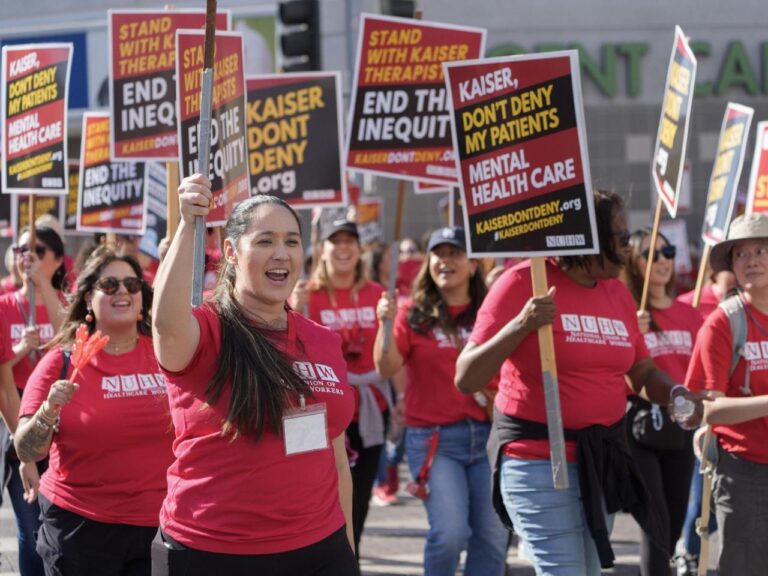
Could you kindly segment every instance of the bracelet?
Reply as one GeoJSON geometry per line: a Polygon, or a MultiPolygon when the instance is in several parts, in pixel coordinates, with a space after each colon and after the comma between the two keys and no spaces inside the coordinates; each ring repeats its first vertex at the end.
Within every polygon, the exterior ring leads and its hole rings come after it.
{"type": "Polygon", "coordinates": [[[34,419],[35,426],[47,434],[53,432],[58,432],[59,428],[59,422],[58,418],[54,423],[51,424],[47,422],[37,413],[34,419]]]}
{"type": "Polygon", "coordinates": [[[674,398],[676,396],[675,393],[676,390],[679,389],[686,391],[687,389],[686,387],[680,384],[676,384],[670,389],[669,396],[670,400],[674,398]]]}
{"type": "Polygon", "coordinates": [[[40,406],[37,414],[49,425],[53,425],[58,419],[58,417],[51,416],[48,411],[46,407],[46,400],[40,406]]]}

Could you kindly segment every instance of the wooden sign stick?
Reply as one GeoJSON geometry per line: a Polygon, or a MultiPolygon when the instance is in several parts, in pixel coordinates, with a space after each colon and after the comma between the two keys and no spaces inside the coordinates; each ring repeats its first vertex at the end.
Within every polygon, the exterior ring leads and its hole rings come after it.
{"type": "Polygon", "coordinates": [[[657,205],[652,228],[649,247],[649,256],[647,260],[644,278],[642,293],[639,310],[644,311],[647,309],[650,278],[654,261],[655,248],[659,232],[660,220],[663,207],[661,197],[657,201],[657,205]]]}
{"type": "MultiPolygon", "coordinates": [[[[35,221],[36,217],[35,196],[33,193],[28,196],[28,206],[29,212],[28,216],[29,224],[28,248],[31,253],[34,253],[36,246],[36,234],[35,221]]],[[[27,297],[29,305],[28,327],[34,327],[36,324],[36,289],[34,284],[30,278],[27,297]]]]}
{"type": "Polygon", "coordinates": [[[700,265],[697,277],[692,304],[693,308],[698,308],[700,303],[703,287],[706,277],[706,273],[709,266],[709,259],[712,247],[709,243],[705,243],[704,250],[701,256],[700,265]]]}
{"type": "MultiPolygon", "coordinates": [[[[399,242],[401,238],[401,229],[404,206],[405,188],[405,180],[400,180],[398,186],[398,191],[396,213],[395,227],[393,240],[390,247],[390,273],[389,273],[387,290],[390,297],[396,300],[396,282],[398,274],[399,254],[399,242]]],[[[385,320],[384,325],[384,339],[382,343],[382,349],[384,353],[388,352],[392,335],[393,323],[391,320],[385,320]]]]}

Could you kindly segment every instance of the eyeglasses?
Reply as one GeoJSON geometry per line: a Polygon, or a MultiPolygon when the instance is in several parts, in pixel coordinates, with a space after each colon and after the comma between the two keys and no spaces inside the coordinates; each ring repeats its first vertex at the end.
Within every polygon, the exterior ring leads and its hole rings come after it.
{"type": "Polygon", "coordinates": [[[102,277],[94,284],[94,288],[102,292],[107,295],[114,295],[119,289],[120,284],[122,283],[130,294],[137,294],[142,288],[144,283],[143,280],[137,277],[128,277],[121,279],[113,277],[102,277]]]}
{"type": "MultiPolygon", "coordinates": [[[[39,244],[35,246],[34,251],[38,258],[43,259],[48,249],[46,245],[39,244]]],[[[13,246],[12,249],[15,255],[22,256],[26,254],[29,250],[29,246],[25,244],[20,246],[13,246]]]]}
{"type": "MultiPolygon", "coordinates": [[[[662,255],[668,260],[673,260],[676,255],[676,246],[672,245],[667,245],[660,249],[654,250],[653,258],[653,262],[658,261],[660,255],[662,255]]],[[[648,249],[642,251],[641,255],[647,260],[650,254],[650,250],[648,249]]]]}
{"type": "Polygon", "coordinates": [[[620,246],[625,248],[629,246],[631,235],[627,230],[620,232],[613,232],[613,236],[617,238],[620,246]]]}

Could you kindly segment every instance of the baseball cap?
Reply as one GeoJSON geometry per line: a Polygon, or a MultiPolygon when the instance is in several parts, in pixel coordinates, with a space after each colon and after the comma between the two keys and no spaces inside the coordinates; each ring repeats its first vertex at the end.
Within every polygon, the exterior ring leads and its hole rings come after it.
{"type": "Polygon", "coordinates": [[[428,252],[430,252],[438,246],[442,244],[449,244],[458,248],[461,250],[466,252],[466,242],[464,229],[460,227],[446,227],[435,230],[430,237],[428,244],[428,252]]]}
{"type": "Polygon", "coordinates": [[[353,235],[359,240],[359,235],[357,225],[353,222],[344,219],[341,219],[328,223],[323,226],[322,240],[324,241],[330,238],[338,232],[347,232],[353,235]]]}

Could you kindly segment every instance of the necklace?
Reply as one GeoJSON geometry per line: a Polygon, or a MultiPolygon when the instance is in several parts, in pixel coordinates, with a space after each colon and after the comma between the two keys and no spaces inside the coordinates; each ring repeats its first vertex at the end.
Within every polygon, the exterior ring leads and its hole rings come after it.
{"type": "Polygon", "coordinates": [[[120,342],[114,342],[111,340],[105,345],[104,349],[108,352],[114,354],[120,354],[132,350],[136,345],[138,341],[138,335],[137,335],[129,340],[127,340],[120,342]]]}

